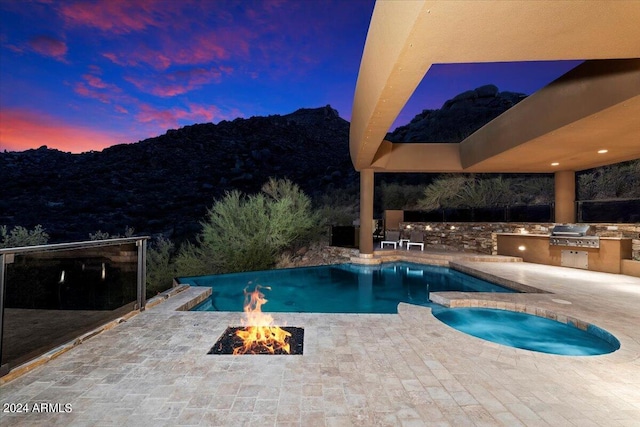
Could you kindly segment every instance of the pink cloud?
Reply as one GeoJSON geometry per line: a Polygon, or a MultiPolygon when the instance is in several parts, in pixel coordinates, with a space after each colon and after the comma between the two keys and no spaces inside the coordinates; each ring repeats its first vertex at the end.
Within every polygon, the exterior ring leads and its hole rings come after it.
{"type": "Polygon", "coordinates": [[[163,6],[169,6],[172,2],[160,2],[152,0],[138,0],[133,2],[118,0],[108,1],[82,2],[63,4],[60,8],[60,13],[65,22],[69,25],[76,26],[92,27],[107,32],[115,34],[125,34],[143,30],[151,26],[159,26],[159,14],[162,14],[163,6]]]}
{"type": "MultiPolygon", "coordinates": [[[[72,86],[75,93],[83,97],[88,98],[95,99],[105,104],[112,105],[115,112],[122,114],[129,114],[129,107],[133,106],[135,108],[140,102],[134,97],[124,92],[121,88],[114,84],[106,82],[99,77],[93,74],[86,74],[82,76],[83,81],[77,82],[72,86]]],[[[93,73],[97,73],[102,72],[98,67],[90,67],[93,73]]]]}
{"type": "Polygon", "coordinates": [[[40,112],[3,108],[0,112],[0,149],[5,149],[11,151],[21,151],[46,145],[50,148],[54,148],[64,151],[77,153],[92,150],[99,150],[123,141],[123,136],[113,132],[83,127],[66,123],[58,118],[48,116],[40,112]]]}
{"type": "Polygon", "coordinates": [[[145,46],[139,45],[132,50],[118,53],[112,52],[108,52],[101,54],[106,58],[113,62],[114,64],[122,66],[139,66],[143,64],[146,64],[151,66],[157,70],[165,70],[170,67],[173,61],[168,56],[157,50],[153,50],[145,46]]]}
{"type": "Polygon", "coordinates": [[[54,58],[62,61],[67,52],[67,47],[66,43],[58,39],[48,36],[42,35],[30,39],[28,43],[31,48],[36,52],[42,55],[54,58]]]}
{"type": "Polygon", "coordinates": [[[5,43],[3,39],[3,47],[5,47],[14,52],[19,53],[23,53],[24,51],[24,49],[22,47],[6,43],[5,43]]]}
{"type": "Polygon", "coordinates": [[[233,73],[234,72],[234,68],[229,66],[220,66],[219,69],[224,73],[229,75],[233,73]]]}
{"type": "Polygon", "coordinates": [[[90,74],[86,74],[82,75],[83,81],[76,83],[73,87],[75,93],[84,97],[96,99],[105,104],[110,104],[116,101],[122,101],[129,98],[127,97],[118,86],[106,82],[96,75],[90,74]]]}
{"type": "Polygon", "coordinates": [[[107,104],[111,103],[109,95],[105,93],[101,92],[89,87],[83,82],[77,82],[74,87],[74,92],[84,97],[96,99],[103,103],[107,104]]]}
{"type": "Polygon", "coordinates": [[[202,117],[205,121],[210,122],[221,115],[220,109],[214,106],[206,106],[194,104],[189,104],[190,115],[194,117],[202,117]]]}
{"type": "Polygon", "coordinates": [[[210,122],[222,120],[240,116],[241,114],[238,110],[234,110],[228,113],[223,113],[217,106],[209,105],[202,105],[190,103],[187,109],[176,107],[168,109],[160,109],[148,104],[140,104],[140,109],[136,117],[137,121],[144,124],[156,123],[163,129],[180,127],[181,121],[189,121],[193,123],[204,122],[210,122]]]}
{"type": "Polygon", "coordinates": [[[124,50],[117,52],[106,52],[101,55],[120,66],[139,66],[148,65],[159,71],[166,70],[172,66],[199,65],[228,60],[232,57],[232,51],[234,56],[247,56],[249,51],[249,42],[248,38],[252,37],[251,33],[242,30],[220,29],[203,33],[190,33],[187,39],[165,35],[159,36],[154,40],[160,47],[151,49],[147,44],[141,43],[130,45],[124,50]]]}
{"type": "MultiPolygon", "coordinates": [[[[201,87],[212,82],[220,82],[223,72],[215,67],[210,68],[196,68],[185,70],[181,70],[152,77],[125,77],[125,79],[136,87],[140,91],[162,97],[169,97],[179,95],[201,87]]],[[[231,72],[233,69],[225,68],[225,72],[231,72]]]]}
{"type": "Polygon", "coordinates": [[[91,74],[86,74],[82,76],[85,80],[86,80],[88,85],[95,88],[103,89],[108,87],[107,83],[104,82],[101,78],[91,74]]]}
{"type": "Polygon", "coordinates": [[[117,55],[114,53],[110,52],[107,52],[102,54],[102,56],[103,56],[111,61],[117,65],[123,66],[127,65],[129,65],[119,59],[118,55],[117,55]]]}

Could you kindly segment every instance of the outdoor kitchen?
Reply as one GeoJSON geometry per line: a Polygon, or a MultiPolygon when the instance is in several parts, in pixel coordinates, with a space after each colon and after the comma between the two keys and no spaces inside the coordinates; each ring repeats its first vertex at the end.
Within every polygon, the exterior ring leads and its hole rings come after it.
{"type": "Polygon", "coordinates": [[[549,234],[509,233],[497,233],[497,254],[521,257],[526,262],[584,269],[618,274],[622,272],[622,260],[631,259],[632,251],[632,239],[619,237],[600,237],[595,234],[592,226],[585,224],[565,224],[552,227],[549,234]]]}

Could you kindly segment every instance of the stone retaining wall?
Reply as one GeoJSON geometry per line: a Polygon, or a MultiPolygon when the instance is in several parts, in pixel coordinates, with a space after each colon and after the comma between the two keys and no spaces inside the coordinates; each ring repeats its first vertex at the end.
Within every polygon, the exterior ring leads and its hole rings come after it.
{"type": "Polygon", "coordinates": [[[360,250],[353,248],[346,248],[333,246],[329,246],[325,241],[321,243],[313,244],[309,247],[302,248],[293,254],[284,254],[278,262],[276,268],[285,268],[324,265],[349,262],[352,257],[358,256],[360,250]]]}
{"type": "MultiPolygon", "coordinates": [[[[473,252],[488,254],[497,254],[497,233],[514,233],[549,234],[555,223],[506,223],[502,222],[490,223],[433,222],[427,223],[421,223],[400,222],[400,229],[403,238],[408,238],[412,230],[418,230],[424,232],[424,243],[431,249],[473,252]]],[[[634,259],[640,260],[640,223],[634,224],[590,224],[595,230],[595,234],[601,237],[623,237],[632,239],[632,255],[634,259]]]]}

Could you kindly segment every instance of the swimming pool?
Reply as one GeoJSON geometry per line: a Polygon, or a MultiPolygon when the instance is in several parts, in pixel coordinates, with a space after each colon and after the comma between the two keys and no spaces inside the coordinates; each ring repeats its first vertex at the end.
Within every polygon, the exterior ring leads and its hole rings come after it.
{"type": "Polygon", "coordinates": [[[435,291],[498,292],[517,292],[448,268],[403,262],[397,262],[371,266],[347,264],[247,272],[218,275],[178,278],[178,282],[195,286],[211,286],[212,296],[192,310],[199,311],[242,311],[244,298],[243,290],[248,287],[251,291],[256,285],[269,286],[272,290],[263,290],[268,303],[262,308],[268,312],[338,313],[397,313],[397,306],[399,302],[430,306],[429,293],[435,291]]]}

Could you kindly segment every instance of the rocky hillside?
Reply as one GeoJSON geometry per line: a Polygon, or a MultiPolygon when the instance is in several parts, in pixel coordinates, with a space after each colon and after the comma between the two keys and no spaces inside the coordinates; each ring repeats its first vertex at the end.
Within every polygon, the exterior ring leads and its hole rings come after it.
{"type": "MultiPolygon", "coordinates": [[[[187,126],[137,143],[117,145],[98,152],[71,154],[43,147],[33,150],[0,153],[0,225],[32,227],[41,224],[51,237],[50,242],[85,240],[98,230],[112,234],[124,234],[126,227],[134,227],[136,234],[163,234],[177,242],[196,235],[208,207],[227,191],[235,189],[248,193],[257,192],[270,177],[291,179],[312,197],[338,189],[358,185],[358,175],[353,169],[349,154],[349,124],[330,106],[313,109],[300,109],[294,113],[187,126]]],[[[524,98],[522,94],[499,92],[497,87],[488,85],[461,94],[446,102],[440,110],[425,110],[405,126],[400,127],[388,136],[392,141],[458,141],[524,98]]],[[[424,176],[383,174],[386,181],[405,182],[410,178],[424,181],[424,176]]]]}
{"type": "Polygon", "coordinates": [[[126,227],[133,227],[137,233],[153,234],[160,233],[177,240],[198,233],[200,221],[215,199],[232,189],[255,193],[269,177],[287,178],[299,184],[307,194],[313,195],[333,187],[343,187],[357,183],[357,175],[352,167],[348,150],[349,123],[340,117],[335,109],[328,106],[315,109],[301,109],[291,114],[224,121],[217,124],[198,124],[169,131],[164,135],[132,144],[117,145],[99,152],[72,154],[49,149],[44,146],[36,150],[0,153],[0,180],[2,187],[0,202],[0,225],[31,227],[41,223],[54,241],[86,240],[90,234],[99,230],[113,234],[123,234],[126,227]]]}
{"type": "Polygon", "coordinates": [[[397,128],[386,136],[388,140],[394,142],[459,142],[525,98],[525,94],[510,92],[500,92],[495,85],[487,85],[464,92],[445,102],[441,108],[436,110],[425,110],[413,118],[409,124],[397,128]]]}

